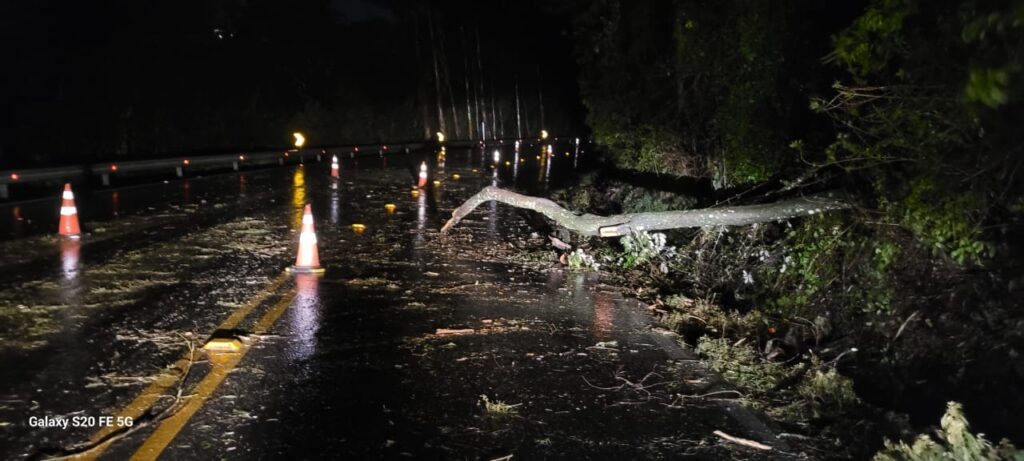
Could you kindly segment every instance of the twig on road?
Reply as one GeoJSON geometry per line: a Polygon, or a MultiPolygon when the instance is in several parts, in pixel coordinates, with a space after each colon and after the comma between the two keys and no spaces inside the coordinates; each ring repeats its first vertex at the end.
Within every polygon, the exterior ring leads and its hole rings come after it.
{"type": "Polygon", "coordinates": [[[725,433],[719,430],[716,430],[712,433],[717,436],[730,442],[756,449],[769,451],[774,449],[772,447],[752,440],[736,437],[725,433]]]}
{"type": "Polygon", "coordinates": [[[734,398],[745,398],[744,394],[736,390],[723,390],[721,391],[716,391],[698,395],[677,394],[675,399],[671,403],[667,405],[670,408],[683,408],[678,404],[683,402],[687,399],[702,399],[718,395],[731,394],[738,396],[734,398]]]}
{"type": "Polygon", "coordinates": [[[49,461],[60,461],[74,459],[78,459],[82,456],[120,440],[155,422],[161,421],[174,414],[182,400],[191,397],[191,395],[183,395],[184,385],[188,378],[195,360],[195,343],[179,333],[177,334],[185,341],[189,351],[188,361],[178,380],[177,387],[174,397],[174,401],[157,414],[149,418],[141,418],[135,421],[132,426],[120,431],[112,433],[96,441],[79,444],[63,450],[64,455],[46,458],[49,461]]]}
{"type": "Polygon", "coordinates": [[[622,371],[621,368],[614,373],[614,379],[623,383],[617,386],[605,387],[595,385],[589,382],[585,377],[581,377],[588,386],[596,389],[606,391],[617,391],[628,388],[636,392],[642,392],[646,395],[648,399],[653,395],[648,389],[669,384],[666,382],[662,382],[650,384],[645,384],[646,381],[652,377],[663,377],[662,375],[653,370],[647,374],[637,382],[630,381],[630,380],[621,376],[622,371]]]}

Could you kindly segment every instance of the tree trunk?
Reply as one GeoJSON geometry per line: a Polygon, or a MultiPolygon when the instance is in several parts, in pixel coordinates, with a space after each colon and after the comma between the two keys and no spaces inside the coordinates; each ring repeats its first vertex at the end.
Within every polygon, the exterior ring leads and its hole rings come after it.
{"type": "Polygon", "coordinates": [[[850,205],[828,195],[809,196],[766,204],[660,212],[632,213],[604,217],[589,214],[577,215],[546,198],[527,196],[492,186],[488,186],[466,201],[453,212],[452,217],[440,230],[443,235],[482,203],[493,200],[513,206],[538,212],[570,231],[587,236],[612,237],[627,235],[633,232],[726,225],[735,226],[775,221],[849,208],[850,205]]]}
{"type": "Polygon", "coordinates": [[[439,132],[446,133],[446,127],[442,104],[442,92],[437,48],[431,11],[428,5],[427,15],[428,21],[428,27],[431,44],[435,85],[436,102],[438,115],[439,132]]]}
{"type": "Polygon", "coordinates": [[[482,62],[481,48],[479,32],[478,26],[475,30],[475,33],[477,67],[479,82],[479,98],[483,98],[483,104],[478,106],[478,120],[480,121],[481,131],[481,140],[485,140],[488,132],[487,125],[486,93],[484,87],[484,76],[482,62]]]}
{"type": "Polygon", "coordinates": [[[516,117],[517,139],[522,139],[522,125],[520,112],[520,108],[519,85],[518,74],[516,74],[515,79],[515,91],[516,113],[516,117]]]}
{"type": "Polygon", "coordinates": [[[424,134],[422,139],[430,139],[432,135],[430,127],[429,112],[428,90],[424,88],[423,78],[426,73],[423,68],[420,44],[419,20],[414,18],[413,22],[414,30],[414,40],[416,61],[417,77],[417,102],[421,107],[424,134]]]}
{"type": "Polygon", "coordinates": [[[457,107],[451,79],[451,75],[449,61],[445,44],[446,42],[443,23],[443,18],[439,18],[439,24],[437,28],[439,48],[439,53],[442,64],[442,75],[449,94],[449,100],[452,118],[451,123],[454,133],[454,139],[462,139],[457,111],[457,107]]]}
{"type": "Polygon", "coordinates": [[[496,111],[495,106],[496,106],[495,99],[496,86],[495,85],[493,72],[490,77],[491,99],[491,131],[492,139],[498,139],[497,130],[497,125],[498,123],[496,115],[496,111]]]}
{"type": "Polygon", "coordinates": [[[463,27],[460,24],[460,33],[459,35],[464,66],[463,70],[464,72],[465,94],[466,104],[467,138],[471,140],[476,139],[474,135],[474,130],[473,115],[471,101],[470,78],[467,49],[465,45],[466,43],[465,35],[463,27]]]}
{"type": "Polygon", "coordinates": [[[547,129],[545,119],[545,112],[543,98],[543,81],[540,69],[539,64],[537,64],[537,77],[538,93],[538,97],[540,116],[540,122],[542,130],[547,129]]]}

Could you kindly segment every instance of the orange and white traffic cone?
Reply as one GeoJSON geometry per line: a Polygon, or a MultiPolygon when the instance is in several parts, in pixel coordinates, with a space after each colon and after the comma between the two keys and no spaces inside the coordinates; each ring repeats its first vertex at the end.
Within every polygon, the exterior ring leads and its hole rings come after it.
{"type": "Polygon", "coordinates": [[[422,161],[419,174],[418,185],[419,188],[425,188],[427,184],[427,179],[428,175],[427,170],[427,166],[425,162],[422,161]]]}
{"type": "Polygon", "coordinates": [[[66,183],[62,195],[62,202],[60,210],[59,233],[62,237],[75,239],[79,238],[81,233],[79,223],[78,216],[73,194],[70,183],[66,183]]]}
{"type": "Polygon", "coordinates": [[[302,222],[302,228],[300,236],[299,247],[296,262],[289,270],[294,273],[321,273],[325,271],[320,266],[318,253],[317,240],[311,207],[308,203],[305,207],[302,222]]]}
{"type": "Polygon", "coordinates": [[[340,177],[339,172],[339,166],[338,159],[336,155],[332,155],[331,172],[331,177],[334,178],[338,178],[340,177]]]}

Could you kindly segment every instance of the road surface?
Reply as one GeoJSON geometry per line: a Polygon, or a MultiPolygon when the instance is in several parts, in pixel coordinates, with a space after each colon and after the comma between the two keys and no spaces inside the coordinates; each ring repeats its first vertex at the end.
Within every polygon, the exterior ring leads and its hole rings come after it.
{"type": "Polygon", "coordinates": [[[414,195],[412,187],[418,156],[344,160],[340,180],[330,179],[326,162],[79,193],[85,234],[80,242],[61,241],[49,233],[56,228],[56,199],[0,206],[0,340],[0,458],[5,459],[403,459],[787,459],[786,447],[763,419],[736,400],[692,397],[728,388],[635,301],[623,298],[593,274],[568,272],[554,263],[516,264],[523,240],[538,239],[518,210],[492,204],[483,206],[443,240],[437,231],[459,203],[489,183],[543,190],[554,179],[570,177],[577,157],[556,148],[550,157],[541,156],[542,146],[524,145],[518,158],[506,145],[494,169],[493,149],[450,152],[431,176],[440,182],[414,195]],[[284,273],[293,260],[305,203],[314,209],[323,277],[284,273]],[[211,337],[238,338],[243,346],[236,352],[204,352],[200,347],[211,337]],[[714,431],[772,446],[772,450],[755,449],[719,436],[714,431]]]}

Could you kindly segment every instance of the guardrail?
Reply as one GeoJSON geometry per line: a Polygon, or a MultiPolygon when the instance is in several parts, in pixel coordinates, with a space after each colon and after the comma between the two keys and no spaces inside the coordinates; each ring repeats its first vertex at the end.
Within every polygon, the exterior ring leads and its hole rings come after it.
{"type": "Polygon", "coordinates": [[[234,154],[183,156],[158,159],[115,161],[50,168],[13,169],[0,172],[0,199],[8,199],[11,185],[53,181],[74,181],[98,177],[104,186],[109,185],[112,177],[122,174],[157,173],[162,171],[173,172],[179,177],[183,177],[190,169],[202,169],[231,168],[237,171],[248,166],[257,166],[309,161],[314,158],[320,162],[325,155],[347,156],[351,158],[360,157],[378,156],[393,152],[404,152],[425,147],[426,143],[400,143],[394,144],[339,146],[271,151],[245,152],[234,154]]]}
{"type": "MultiPolygon", "coordinates": [[[[247,166],[270,165],[274,163],[281,165],[297,161],[302,162],[315,157],[318,162],[325,155],[337,155],[351,158],[377,156],[398,152],[405,152],[435,145],[428,142],[408,142],[389,144],[368,144],[254,152],[244,152],[232,154],[181,156],[158,159],[113,161],[49,168],[19,169],[0,171],[0,199],[9,199],[10,185],[51,181],[67,182],[98,177],[104,186],[109,186],[112,177],[122,174],[173,172],[179,177],[183,177],[190,169],[203,169],[231,168],[237,171],[247,166]]],[[[483,142],[467,140],[445,141],[445,146],[456,147],[501,144],[514,141],[511,138],[483,142]]],[[[547,142],[557,142],[557,137],[547,142]]]]}

